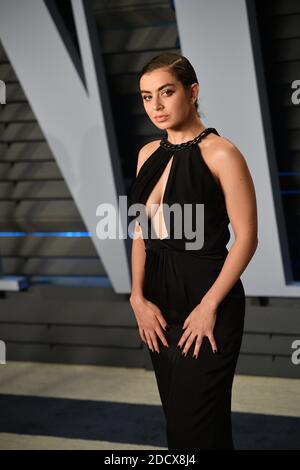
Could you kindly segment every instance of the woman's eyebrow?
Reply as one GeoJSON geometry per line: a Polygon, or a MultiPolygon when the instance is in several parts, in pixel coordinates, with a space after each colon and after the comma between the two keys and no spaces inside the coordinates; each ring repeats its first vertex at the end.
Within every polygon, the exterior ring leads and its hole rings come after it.
{"type": "MultiPolygon", "coordinates": [[[[161,86],[156,90],[159,91],[165,87],[168,86],[176,86],[172,83],[169,83],[165,84],[161,86]]],[[[150,91],[142,90],[139,91],[142,93],[151,93],[150,91]]]]}

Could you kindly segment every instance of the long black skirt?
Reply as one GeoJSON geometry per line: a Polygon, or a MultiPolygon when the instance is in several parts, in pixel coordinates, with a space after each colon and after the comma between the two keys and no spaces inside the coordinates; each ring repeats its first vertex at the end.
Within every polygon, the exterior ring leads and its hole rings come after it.
{"type": "Polygon", "coordinates": [[[171,328],[164,333],[170,348],[165,347],[158,336],[159,353],[149,350],[166,422],[166,436],[169,450],[191,450],[234,449],[231,418],[231,404],[232,386],[243,335],[245,311],[245,292],[240,278],[217,308],[217,317],[213,333],[217,344],[218,353],[214,354],[208,338],[204,337],[197,359],[193,358],[195,340],[191,346],[185,358],[177,345],[184,331],[182,327],[186,318],[201,300],[214,282],[222,269],[224,260],[207,257],[197,257],[187,253],[165,249],[161,250],[148,249],[146,253],[145,273],[143,290],[145,297],[157,305],[171,328]]]}

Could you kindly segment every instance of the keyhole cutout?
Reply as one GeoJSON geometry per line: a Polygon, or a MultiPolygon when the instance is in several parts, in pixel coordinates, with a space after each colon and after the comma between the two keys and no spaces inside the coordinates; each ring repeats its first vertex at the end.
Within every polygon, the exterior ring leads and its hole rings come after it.
{"type": "Polygon", "coordinates": [[[168,237],[168,234],[164,218],[163,211],[163,205],[164,201],[170,178],[170,175],[174,158],[174,154],[168,162],[162,174],[154,187],[151,192],[145,204],[147,217],[151,220],[151,224],[155,233],[157,238],[161,240],[168,237]]]}

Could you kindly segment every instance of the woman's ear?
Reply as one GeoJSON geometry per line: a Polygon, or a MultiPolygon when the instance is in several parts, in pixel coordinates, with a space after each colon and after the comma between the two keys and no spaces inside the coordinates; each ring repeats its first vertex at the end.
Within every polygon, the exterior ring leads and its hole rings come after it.
{"type": "Polygon", "coordinates": [[[194,103],[197,100],[199,91],[199,84],[197,83],[193,83],[191,86],[191,97],[194,103]]]}

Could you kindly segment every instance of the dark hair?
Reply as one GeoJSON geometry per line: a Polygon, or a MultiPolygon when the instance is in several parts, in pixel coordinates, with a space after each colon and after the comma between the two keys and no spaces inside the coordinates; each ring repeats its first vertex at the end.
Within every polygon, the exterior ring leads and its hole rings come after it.
{"type": "MultiPolygon", "coordinates": [[[[181,82],[184,88],[188,89],[191,84],[195,83],[199,83],[194,69],[189,60],[185,57],[176,53],[169,52],[165,52],[155,56],[147,63],[145,64],[140,73],[138,78],[141,79],[142,75],[152,72],[154,70],[161,68],[165,68],[172,74],[173,74],[178,81],[181,82]]],[[[194,104],[198,115],[199,116],[198,108],[198,100],[197,98],[194,104]]]]}

